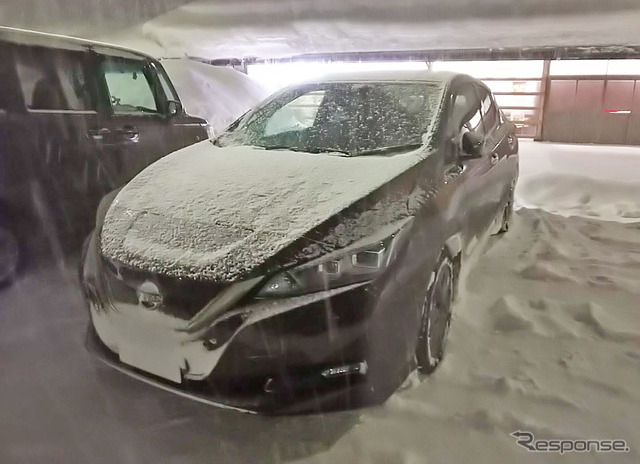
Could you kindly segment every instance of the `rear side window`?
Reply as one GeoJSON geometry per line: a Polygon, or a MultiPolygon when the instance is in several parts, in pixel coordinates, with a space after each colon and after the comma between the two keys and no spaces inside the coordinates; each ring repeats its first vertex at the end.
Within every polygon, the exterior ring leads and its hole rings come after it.
{"type": "Polygon", "coordinates": [[[151,81],[151,71],[146,62],[112,57],[106,57],[101,66],[109,94],[109,100],[115,114],[148,113],[158,113],[159,109],[151,81]]]}
{"type": "Polygon", "coordinates": [[[479,87],[479,94],[482,102],[481,104],[484,129],[484,133],[488,135],[497,127],[499,120],[499,114],[494,101],[490,93],[484,87],[479,87]]]}
{"type": "Polygon", "coordinates": [[[31,47],[16,47],[15,59],[17,72],[25,103],[28,109],[32,110],[65,111],[95,111],[95,103],[87,75],[84,54],[76,52],[69,52],[62,50],[54,50],[31,47]]]}
{"type": "Polygon", "coordinates": [[[448,131],[450,136],[454,136],[458,134],[460,130],[464,127],[469,130],[482,132],[482,126],[481,105],[474,87],[469,84],[461,86],[455,90],[452,96],[452,108],[450,114],[448,131]]]}

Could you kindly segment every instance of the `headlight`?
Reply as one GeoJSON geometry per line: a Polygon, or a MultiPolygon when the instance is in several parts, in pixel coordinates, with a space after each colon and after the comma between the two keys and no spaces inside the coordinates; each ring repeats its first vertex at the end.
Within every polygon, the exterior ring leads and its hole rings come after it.
{"type": "Polygon", "coordinates": [[[389,226],[381,233],[357,242],[350,246],[337,252],[278,274],[271,278],[259,292],[258,297],[273,298],[306,294],[371,280],[381,274],[393,261],[397,255],[399,249],[410,228],[412,217],[389,226]]]}

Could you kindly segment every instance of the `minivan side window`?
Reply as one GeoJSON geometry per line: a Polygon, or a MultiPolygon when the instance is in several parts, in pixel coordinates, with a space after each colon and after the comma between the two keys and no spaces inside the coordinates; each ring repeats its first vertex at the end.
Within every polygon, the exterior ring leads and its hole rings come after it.
{"type": "Polygon", "coordinates": [[[16,47],[15,59],[17,72],[27,109],[32,110],[59,111],[94,111],[95,107],[90,86],[88,82],[83,54],[61,50],[43,50],[33,47],[16,47]]]}
{"type": "Polygon", "coordinates": [[[167,100],[179,101],[178,97],[173,89],[173,87],[170,83],[165,71],[161,68],[156,67],[158,77],[165,95],[167,100]]]}
{"type": "Polygon", "coordinates": [[[109,94],[109,100],[115,114],[150,113],[159,113],[159,107],[151,83],[149,67],[146,62],[112,57],[106,57],[101,65],[109,94]]]}

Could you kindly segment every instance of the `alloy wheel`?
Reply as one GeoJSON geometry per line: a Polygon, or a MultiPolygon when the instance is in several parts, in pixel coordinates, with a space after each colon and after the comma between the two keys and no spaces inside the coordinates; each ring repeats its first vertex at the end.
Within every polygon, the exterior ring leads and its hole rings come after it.
{"type": "Polygon", "coordinates": [[[434,288],[429,305],[429,310],[427,314],[427,326],[426,331],[427,341],[426,345],[427,351],[427,357],[431,365],[436,365],[442,359],[446,345],[451,317],[451,306],[453,291],[453,285],[452,270],[449,261],[444,261],[439,270],[434,283],[434,288]]]}

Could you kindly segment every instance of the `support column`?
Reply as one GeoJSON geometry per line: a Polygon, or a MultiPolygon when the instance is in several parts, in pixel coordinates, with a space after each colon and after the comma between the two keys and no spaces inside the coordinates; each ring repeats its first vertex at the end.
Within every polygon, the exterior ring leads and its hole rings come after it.
{"type": "Polygon", "coordinates": [[[540,93],[538,107],[538,114],[536,132],[534,139],[535,141],[539,141],[543,140],[543,136],[544,114],[547,102],[550,85],[550,60],[545,60],[543,66],[543,73],[541,81],[540,93]]]}

